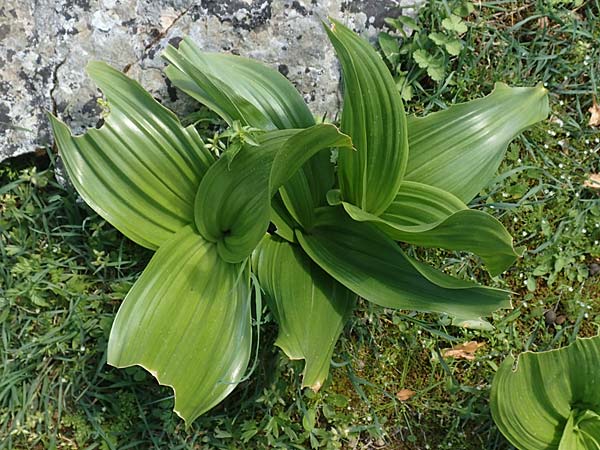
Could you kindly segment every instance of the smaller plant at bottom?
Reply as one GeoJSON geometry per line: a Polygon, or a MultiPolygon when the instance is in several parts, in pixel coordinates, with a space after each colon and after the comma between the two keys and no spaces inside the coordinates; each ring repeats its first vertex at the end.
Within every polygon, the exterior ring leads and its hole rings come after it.
{"type": "Polygon", "coordinates": [[[515,367],[515,358],[511,356],[506,359],[499,368],[492,385],[491,408],[494,420],[502,433],[513,445],[522,450],[600,450],[600,336],[592,338],[577,339],[573,344],[561,349],[538,353],[527,352],[519,356],[515,367]]]}
{"type": "Polygon", "coordinates": [[[243,380],[252,352],[252,298],[256,299],[258,315],[262,290],[280,328],[276,344],[292,359],[305,359],[303,385],[318,390],[328,376],[332,351],[358,296],[385,307],[447,313],[461,326],[487,326],[482,317],[510,305],[508,292],[456,279],[407,255],[396,242],[469,251],[480,256],[492,275],[500,274],[519,256],[506,229],[494,217],[466,206],[494,175],[510,141],[522,129],[548,116],[548,103],[545,88],[511,88],[500,83],[490,96],[421,118],[407,117],[395,83],[383,61],[369,44],[334,20],[327,32],[342,65],[345,93],[340,127],[316,122],[300,95],[284,76],[250,59],[202,52],[188,40],[166,50],[167,74],[173,84],[216,112],[232,127],[208,148],[193,125],[184,128],[174,114],[155,101],[140,85],[103,63],[91,63],[87,71],[104,93],[110,110],[103,127],[74,138],[65,124],[51,116],[54,135],[68,173],[78,192],[92,208],[129,238],[157,252],[122,304],[111,329],[107,362],[119,368],[139,364],[175,391],[175,411],[189,423],[221,401],[243,380]],[[337,149],[337,166],[333,164],[331,149],[337,149]]]}

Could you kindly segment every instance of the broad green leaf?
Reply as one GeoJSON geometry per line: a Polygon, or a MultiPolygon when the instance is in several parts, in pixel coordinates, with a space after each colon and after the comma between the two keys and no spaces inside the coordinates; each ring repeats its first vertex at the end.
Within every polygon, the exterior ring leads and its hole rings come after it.
{"type": "Polygon", "coordinates": [[[497,83],[493,92],[484,98],[452,106],[446,110],[430,114],[423,118],[409,117],[408,122],[410,152],[405,180],[418,182],[438,187],[453,194],[466,203],[472,200],[477,193],[487,185],[496,172],[503,158],[509,142],[524,129],[547,117],[549,110],[547,92],[542,86],[531,88],[511,88],[502,83],[497,83]]]}
{"type": "Polygon", "coordinates": [[[291,216],[286,208],[280,195],[276,193],[271,202],[271,222],[276,228],[275,233],[289,242],[295,242],[294,229],[298,227],[297,223],[291,216]]]}
{"type": "Polygon", "coordinates": [[[304,128],[316,124],[313,117],[302,97],[289,81],[277,71],[268,67],[257,61],[233,55],[201,51],[190,39],[186,38],[179,45],[178,49],[168,46],[162,56],[170,63],[165,72],[173,84],[197,100],[213,109],[231,124],[237,119],[245,125],[263,129],[277,129],[304,128]]]}
{"type": "Polygon", "coordinates": [[[117,314],[111,330],[108,349],[108,363],[117,367],[140,365],[151,373],[161,384],[171,386],[175,394],[175,411],[188,423],[223,400],[240,381],[248,364],[251,348],[251,314],[249,280],[247,263],[230,265],[219,258],[215,244],[206,241],[194,231],[191,226],[186,226],[160,247],[141,276],[127,295],[117,314]]]}
{"type": "Polygon", "coordinates": [[[275,317],[279,326],[279,334],[275,344],[281,348],[290,359],[305,359],[305,368],[303,374],[303,387],[307,386],[316,391],[322,386],[327,377],[333,350],[345,323],[356,302],[356,295],[351,292],[332,278],[320,268],[298,247],[276,237],[266,236],[253,254],[253,265],[259,279],[261,288],[265,291],[269,306],[275,317]]]}
{"type": "Polygon", "coordinates": [[[154,250],[183,226],[193,221],[193,204],[196,191],[203,175],[214,160],[193,127],[183,128],[174,114],[155,101],[140,85],[106,64],[92,61],[88,66],[89,75],[103,91],[110,107],[110,113],[100,129],[91,129],[81,136],[74,137],[67,126],[51,115],[50,120],[57,145],[72,183],[83,198],[94,210],[132,240],[154,250]]]}
{"type": "Polygon", "coordinates": [[[355,222],[344,213],[343,209],[322,208],[315,227],[309,232],[295,230],[298,241],[307,254],[320,266],[334,278],[360,296],[379,305],[392,308],[447,313],[460,319],[460,324],[475,323],[482,316],[488,315],[498,309],[510,306],[507,292],[482,286],[454,278],[406,256],[396,243],[379,230],[366,223],[355,222]]]}
{"type": "Polygon", "coordinates": [[[262,238],[267,229],[272,215],[270,201],[277,191],[309,158],[322,149],[330,147],[351,147],[351,142],[348,136],[341,134],[334,125],[322,124],[301,130],[288,130],[272,131],[256,136],[260,146],[245,146],[230,164],[224,159],[220,159],[208,170],[199,187],[195,202],[195,223],[201,235],[211,242],[217,242],[218,254],[225,260],[232,263],[241,261],[248,257],[262,238]]]}
{"type": "Polygon", "coordinates": [[[528,352],[520,355],[515,366],[515,357],[509,356],[500,366],[494,378],[491,394],[491,409],[493,418],[501,432],[516,447],[523,450],[583,450],[598,449],[600,426],[598,419],[600,412],[600,337],[579,339],[567,347],[561,349],[538,353],[528,352]]]}
{"type": "Polygon", "coordinates": [[[341,121],[341,130],[351,136],[354,146],[359,151],[340,153],[338,160],[338,171],[340,188],[344,199],[364,210],[376,215],[384,211],[393,200],[402,180],[408,156],[406,118],[401,98],[392,76],[383,61],[369,43],[361,38],[337,21],[331,19],[332,25],[327,32],[342,66],[345,93],[341,121]]]}
{"type": "MultiPolygon", "coordinates": [[[[302,97],[288,80],[278,72],[254,60],[232,55],[203,52],[188,38],[180,43],[179,49],[169,46],[162,56],[170,63],[166,70],[167,75],[174,85],[215,111],[230,124],[239,121],[245,125],[267,130],[307,128],[314,125],[315,121],[302,97]]],[[[313,219],[313,210],[317,207],[325,204],[325,194],[334,184],[334,174],[328,151],[316,153],[286,184],[282,192],[285,205],[299,223],[309,226],[313,219]]]]}
{"type": "Polygon", "coordinates": [[[493,276],[500,274],[509,267],[520,254],[514,249],[512,237],[499,221],[483,211],[471,210],[455,196],[440,189],[414,182],[403,182],[394,201],[383,214],[377,216],[367,213],[348,203],[342,204],[352,219],[363,222],[371,222],[395,240],[427,247],[437,247],[453,250],[464,250],[472,252],[480,256],[493,276]]]}
{"type": "Polygon", "coordinates": [[[600,414],[588,409],[587,410],[578,412],[576,423],[576,428],[582,440],[586,446],[585,448],[592,448],[597,450],[600,449],[600,414]]]}

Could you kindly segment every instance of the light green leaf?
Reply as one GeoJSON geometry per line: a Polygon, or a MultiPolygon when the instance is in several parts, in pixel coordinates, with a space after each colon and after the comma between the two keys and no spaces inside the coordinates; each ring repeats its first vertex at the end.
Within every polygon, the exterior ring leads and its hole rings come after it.
{"type": "Polygon", "coordinates": [[[433,60],[433,56],[423,49],[418,49],[413,52],[413,58],[420,68],[425,68],[429,67],[429,66],[433,60]]]}
{"type": "Polygon", "coordinates": [[[523,450],[583,450],[598,449],[599,432],[598,415],[600,411],[600,373],[598,369],[600,362],[600,337],[579,339],[567,347],[557,350],[538,353],[527,352],[519,356],[515,370],[515,358],[510,356],[503,362],[494,378],[491,395],[491,409],[493,418],[501,432],[516,447],[523,450]]]}
{"type": "Polygon", "coordinates": [[[445,47],[447,52],[451,55],[455,56],[459,55],[463,47],[463,45],[461,41],[457,39],[452,39],[445,43],[445,47]]]}
{"type": "Polygon", "coordinates": [[[427,73],[429,77],[433,80],[438,82],[443,80],[445,76],[445,70],[443,60],[436,60],[429,64],[427,68],[427,73]]]}
{"type": "Polygon", "coordinates": [[[399,52],[400,50],[398,42],[398,38],[392,36],[386,33],[382,32],[378,34],[378,43],[386,58],[393,66],[397,65],[399,57],[399,52]]]}
{"type": "Polygon", "coordinates": [[[408,257],[402,251],[397,244],[376,228],[366,223],[355,222],[344,213],[343,209],[324,208],[320,210],[316,226],[309,232],[295,230],[298,241],[309,256],[334,278],[360,296],[379,305],[392,308],[448,313],[458,318],[463,322],[470,320],[478,321],[481,316],[488,315],[498,309],[510,306],[507,292],[456,279],[408,257]]]}
{"type": "Polygon", "coordinates": [[[108,363],[117,367],[140,365],[151,373],[161,384],[171,386],[175,393],[175,411],[188,423],[223,400],[240,381],[248,364],[251,348],[251,317],[249,279],[246,263],[233,265],[220,260],[214,244],[207,242],[194,232],[192,226],[186,226],[160,247],[121,305],[112,327],[108,349],[108,363]]]}
{"type": "Polygon", "coordinates": [[[245,146],[229,165],[227,160],[221,159],[214,164],[205,175],[199,187],[195,202],[195,223],[201,235],[211,242],[217,242],[218,253],[224,260],[232,263],[239,262],[247,258],[258,244],[267,230],[272,215],[270,203],[277,190],[312,156],[317,152],[327,147],[351,147],[351,142],[349,137],[340,133],[335,126],[328,124],[322,124],[301,130],[289,130],[271,131],[256,137],[260,146],[245,146]]]}
{"type": "Polygon", "coordinates": [[[467,27],[463,20],[458,16],[452,13],[449,17],[445,18],[442,22],[442,27],[447,30],[456,32],[458,34],[462,34],[467,31],[467,27]]]}
{"type": "Polygon", "coordinates": [[[483,259],[491,275],[498,275],[508,268],[520,254],[515,251],[511,235],[498,220],[483,211],[471,210],[453,195],[440,189],[414,182],[403,182],[394,201],[380,217],[371,215],[348,203],[342,205],[354,220],[374,223],[389,236],[395,240],[427,247],[437,247],[452,250],[465,250],[475,253],[483,259]]]}
{"type": "Polygon", "coordinates": [[[205,52],[201,51],[190,39],[186,38],[179,45],[178,49],[168,46],[162,56],[170,63],[165,72],[174,85],[218,113],[231,124],[237,119],[246,125],[262,129],[272,129],[304,128],[314,125],[314,119],[302,97],[289,81],[278,72],[254,60],[233,55],[205,52]]]}
{"type": "Polygon", "coordinates": [[[412,85],[406,84],[404,84],[400,91],[402,99],[406,101],[408,101],[412,99],[413,95],[413,89],[412,85]]]}
{"type": "Polygon", "coordinates": [[[193,204],[195,193],[202,177],[214,160],[193,127],[183,128],[175,115],[157,102],[137,83],[105,63],[93,62],[88,65],[88,73],[105,95],[110,107],[110,113],[101,129],[91,129],[81,136],[74,137],[67,126],[51,115],[50,121],[58,148],[70,178],[80,195],[94,210],[132,240],[145,247],[155,249],[181,227],[193,221],[193,204]]]}
{"type": "Polygon", "coordinates": [[[547,91],[541,86],[533,88],[511,88],[504,84],[497,83],[493,93],[484,98],[452,106],[446,110],[430,114],[423,118],[409,117],[409,142],[410,152],[405,179],[438,187],[455,195],[467,204],[489,181],[495,174],[503,158],[509,142],[524,129],[541,120],[545,119],[549,113],[547,91]]]}
{"type": "Polygon", "coordinates": [[[435,44],[440,45],[444,45],[448,42],[448,38],[445,34],[438,32],[433,32],[428,35],[428,36],[435,44]]]}
{"type": "Polygon", "coordinates": [[[278,192],[273,198],[271,202],[271,223],[275,225],[276,229],[276,234],[289,242],[295,242],[294,230],[298,225],[291,216],[285,206],[278,192]]]}
{"type": "Polygon", "coordinates": [[[356,302],[356,295],[337,282],[321,269],[298,247],[275,237],[266,236],[253,255],[253,265],[259,279],[261,287],[266,293],[269,306],[279,325],[279,334],[275,344],[281,348],[290,359],[306,359],[303,375],[303,386],[311,387],[315,391],[319,390],[327,378],[333,350],[345,323],[356,302]]]}
{"type": "Polygon", "coordinates": [[[404,175],[408,153],[406,119],[401,98],[394,81],[385,64],[369,43],[361,38],[337,21],[331,20],[333,25],[326,30],[342,65],[345,94],[341,122],[341,130],[351,136],[357,152],[341,152],[338,159],[338,169],[340,188],[344,199],[366,211],[377,215],[386,209],[393,200],[404,175]]]}
{"type": "MultiPolygon", "coordinates": [[[[231,124],[238,120],[245,125],[267,130],[307,128],[314,125],[315,121],[302,97],[288,80],[278,72],[254,60],[232,55],[203,52],[189,39],[185,39],[179,44],[179,49],[169,46],[162,56],[170,63],[166,70],[167,75],[174,85],[215,111],[231,124]]],[[[282,192],[284,203],[296,221],[308,227],[313,219],[313,210],[317,207],[325,204],[325,194],[334,184],[333,166],[330,161],[328,150],[314,155],[286,184],[282,192]]]]}

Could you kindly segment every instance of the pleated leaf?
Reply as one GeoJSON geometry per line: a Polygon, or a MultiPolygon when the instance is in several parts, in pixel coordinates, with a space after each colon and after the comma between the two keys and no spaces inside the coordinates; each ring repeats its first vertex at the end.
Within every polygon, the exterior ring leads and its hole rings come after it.
{"type": "Polygon", "coordinates": [[[483,211],[471,210],[453,195],[440,189],[414,182],[403,182],[394,201],[381,216],[374,216],[348,203],[343,203],[344,208],[354,220],[373,223],[394,240],[427,247],[437,247],[452,250],[463,250],[475,253],[483,259],[491,275],[498,275],[508,268],[520,254],[513,248],[513,238],[498,220],[483,211]]]}
{"type": "Polygon", "coordinates": [[[509,142],[523,130],[547,117],[549,110],[547,91],[541,85],[533,88],[512,88],[503,83],[497,83],[493,92],[484,98],[452,106],[443,111],[433,113],[422,118],[408,117],[408,137],[410,152],[405,176],[405,180],[418,182],[440,188],[453,194],[466,203],[472,200],[489,182],[496,172],[504,156],[509,142]]]}
{"type": "Polygon", "coordinates": [[[253,127],[268,129],[306,128],[315,124],[314,119],[302,97],[289,81],[278,72],[254,60],[233,55],[205,52],[201,51],[190,39],[186,38],[179,44],[179,49],[169,45],[162,56],[170,63],[165,72],[173,84],[194,98],[217,112],[230,123],[236,120],[253,127]]]}
{"type": "Polygon", "coordinates": [[[456,279],[422,263],[416,261],[404,254],[394,241],[372,225],[354,221],[345,214],[343,209],[323,208],[311,233],[295,230],[298,241],[307,254],[322,268],[334,278],[360,296],[374,303],[391,308],[448,313],[456,318],[455,323],[464,326],[486,326],[480,319],[500,308],[510,307],[508,292],[456,279]]]}
{"type": "Polygon", "coordinates": [[[275,344],[281,348],[290,359],[305,359],[305,368],[303,374],[303,385],[318,391],[327,378],[334,348],[347,318],[354,308],[356,296],[322,270],[298,247],[276,237],[266,236],[253,255],[253,265],[261,286],[265,292],[269,306],[275,317],[279,326],[279,334],[275,344]]]}
{"type": "Polygon", "coordinates": [[[293,176],[307,160],[317,152],[327,147],[351,147],[351,142],[348,136],[341,134],[334,125],[322,124],[302,130],[286,130],[266,132],[258,137],[259,146],[245,146],[232,162],[223,157],[211,167],[200,184],[195,202],[195,223],[201,235],[211,242],[217,242],[219,255],[228,262],[238,262],[248,257],[260,241],[267,230],[272,214],[270,203],[272,198],[281,186],[293,176]]]}
{"type": "MultiPolygon", "coordinates": [[[[162,56],[170,63],[165,72],[173,84],[203,104],[214,110],[230,124],[237,120],[246,125],[267,130],[305,128],[315,125],[314,118],[301,96],[291,83],[280,73],[254,60],[233,55],[211,53],[201,51],[190,39],[184,39],[177,50],[170,45],[162,56]]],[[[308,227],[313,220],[313,210],[317,207],[325,204],[325,194],[333,186],[334,180],[333,166],[330,161],[329,152],[325,150],[314,155],[286,184],[282,191],[284,203],[296,221],[308,227]]]]}
{"type": "Polygon", "coordinates": [[[193,127],[183,128],[175,115],[157,102],[137,83],[105,63],[91,62],[87,69],[90,76],[102,90],[110,107],[110,113],[101,128],[88,130],[84,135],[75,137],[66,125],[51,115],[50,121],[59,151],[70,179],[81,196],[95,211],[132,240],[145,247],[155,249],[183,226],[193,221],[193,205],[196,191],[203,175],[214,160],[193,127]]]}
{"type": "Polygon", "coordinates": [[[175,412],[188,423],[223,400],[235,387],[243,376],[251,354],[251,323],[249,278],[243,264],[228,264],[219,258],[215,245],[204,240],[190,226],[186,226],[163,244],[126,297],[117,314],[111,330],[108,349],[108,363],[117,367],[140,365],[151,373],[161,384],[171,386],[175,393],[175,412]]]}
{"type": "Polygon", "coordinates": [[[369,43],[335,20],[331,20],[333,25],[327,31],[342,67],[344,88],[344,100],[341,121],[341,130],[351,136],[357,152],[340,154],[338,159],[339,181],[343,199],[370,213],[378,215],[386,209],[393,200],[403,178],[408,158],[407,123],[402,101],[396,85],[386,65],[369,43]]]}
{"type": "Polygon", "coordinates": [[[600,440],[600,373],[597,369],[600,365],[600,337],[581,339],[562,349],[538,353],[527,352],[519,356],[515,370],[515,358],[510,356],[501,364],[493,380],[491,396],[491,409],[493,418],[501,432],[516,447],[522,450],[598,450],[600,440]]]}

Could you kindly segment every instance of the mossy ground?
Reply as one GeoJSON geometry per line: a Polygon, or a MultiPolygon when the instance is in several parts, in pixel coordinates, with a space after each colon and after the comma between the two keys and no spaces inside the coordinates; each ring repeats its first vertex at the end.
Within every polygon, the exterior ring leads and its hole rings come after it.
{"type": "MultiPolygon", "coordinates": [[[[587,174],[600,172],[600,131],[588,125],[588,109],[597,93],[600,66],[600,9],[598,1],[572,2],[555,0],[532,2],[497,1],[480,4],[468,17],[463,52],[445,62],[446,78],[434,83],[424,75],[418,79],[410,110],[419,114],[490,93],[495,81],[528,86],[543,82],[551,93],[551,118],[526,132],[511,144],[498,176],[472,204],[497,216],[528,252],[503,276],[491,280],[471,255],[427,250],[415,253],[454,274],[514,290],[513,310],[499,312],[493,317],[494,331],[470,331],[449,326],[443,316],[386,310],[362,301],[348,324],[334,354],[330,378],[318,394],[300,388],[301,362],[289,362],[273,344],[276,326],[266,316],[259,363],[253,376],[222,404],[194,422],[188,430],[171,411],[173,400],[170,389],[160,386],[140,368],[117,370],[106,365],[106,340],[116,309],[152,254],[131,243],[79,201],[73,189],[55,183],[52,157],[20,159],[0,167],[0,449],[120,449],[271,448],[512,449],[496,428],[489,413],[489,388],[496,368],[508,353],[556,348],[582,336],[596,335],[600,327],[600,285],[596,265],[600,258],[600,191],[583,187],[587,174]],[[472,360],[441,358],[442,349],[472,339],[485,344],[472,360]],[[401,389],[410,389],[416,394],[405,402],[396,398],[401,389]],[[562,324],[550,323],[549,309],[562,318],[562,324]]],[[[429,2],[421,11],[420,22],[434,29],[449,2],[429,2]]]]}

